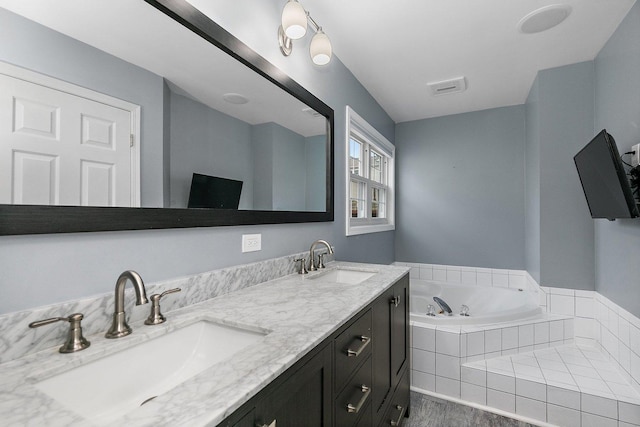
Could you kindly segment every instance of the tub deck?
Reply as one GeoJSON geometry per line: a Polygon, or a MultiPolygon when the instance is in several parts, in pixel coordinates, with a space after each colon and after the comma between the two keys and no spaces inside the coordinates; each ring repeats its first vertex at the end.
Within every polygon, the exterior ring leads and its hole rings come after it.
{"type": "Polygon", "coordinates": [[[497,410],[523,417],[529,422],[536,421],[545,426],[580,427],[640,427],[640,395],[609,354],[596,344],[574,343],[574,317],[543,313],[539,318],[492,325],[431,325],[412,320],[412,350],[411,369],[413,390],[446,398],[461,399],[464,403],[480,405],[487,410],[497,410]]]}
{"type": "Polygon", "coordinates": [[[633,388],[614,364],[610,362],[608,355],[595,346],[572,344],[466,363],[461,366],[461,399],[513,413],[559,426],[588,426],[611,427],[640,425],[640,393],[633,388]]]}

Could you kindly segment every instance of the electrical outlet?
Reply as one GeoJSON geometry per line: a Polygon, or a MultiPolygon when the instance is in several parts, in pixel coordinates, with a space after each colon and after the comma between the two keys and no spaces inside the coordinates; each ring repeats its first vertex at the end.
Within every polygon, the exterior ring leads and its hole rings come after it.
{"type": "Polygon", "coordinates": [[[634,152],[633,156],[632,154],[631,165],[634,166],[634,167],[640,165],[640,144],[637,144],[631,147],[634,152]]]}
{"type": "Polygon", "coordinates": [[[261,251],[261,234],[250,234],[248,235],[242,235],[242,253],[248,252],[261,251]]]}

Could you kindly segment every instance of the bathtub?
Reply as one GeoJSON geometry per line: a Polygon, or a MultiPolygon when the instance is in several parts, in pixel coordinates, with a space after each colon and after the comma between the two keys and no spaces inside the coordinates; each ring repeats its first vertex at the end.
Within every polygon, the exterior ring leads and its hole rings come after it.
{"type": "Polygon", "coordinates": [[[460,285],[441,282],[412,279],[411,284],[410,307],[411,321],[436,325],[489,324],[522,320],[540,316],[542,311],[538,304],[538,297],[535,292],[524,290],[495,287],[474,286],[460,285]],[[449,305],[453,313],[452,317],[440,313],[440,308],[433,299],[434,295],[440,298],[449,305]],[[436,316],[426,316],[428,304],[434,305],[436,312],[436,316]],[[469,307],[469,316],[460,316],[460,309],[463,304],[469,307]]]}

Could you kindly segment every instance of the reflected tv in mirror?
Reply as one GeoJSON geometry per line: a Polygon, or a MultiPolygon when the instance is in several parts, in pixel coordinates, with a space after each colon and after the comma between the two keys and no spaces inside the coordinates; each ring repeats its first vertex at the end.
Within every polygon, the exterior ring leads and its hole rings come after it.
{"type": "Polygon", "coordinates": [[[238,209],[243,183],[243,181],[205,175],[197,173],[193,173],[188,204],[188,208],[236,209],[238,209]]]}
{"type": "Polygon", "coordinates": [[[622,163],[614,138],[603,129],[579,152],[575,155],[574,159],[592,218],[605,218],[611,220],[618,218],[634,218],[639,216],[638,210],[631,187],[622,163]]]}

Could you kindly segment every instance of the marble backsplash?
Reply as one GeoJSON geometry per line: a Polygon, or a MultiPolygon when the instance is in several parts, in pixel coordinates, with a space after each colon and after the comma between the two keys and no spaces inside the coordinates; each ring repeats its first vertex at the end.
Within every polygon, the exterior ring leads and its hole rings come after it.
{"type": "MultiPolygon", "coordinates": [[[[107,293],[6,314],[0,316],[0,364],[64,343],[68,330],[68,324],[53,324],[33,329],[29,328],[28,324],[34,321],[54,317],[65,317],[73,313],[81,313],[85,316],[82,322],[84,337],[106,332],[111,324],[114,307],[114,290],[107,293]]],[[[234,266],[190,276],[152,283],[145,283],[147,296],[174,288],[182,288],[181,292],[166,295],[161,301],[162,313],[166,315],[173,310],[202,302],[215,297],[291,274],[297,272],[297,266],[294,260],[306,256],[307,252],[290,255],[249,264],[234,266]]],[[[125,293],[125,310],[129,324],[145,319],[149,315],[150,304],[136,306],[133,288],[127,283],[125,293]]],[[[114,276],[113,289],[117,278],[114,276]]]]}

